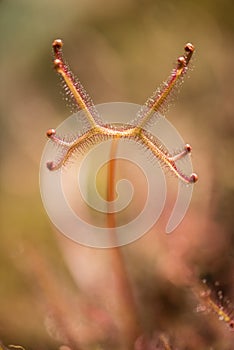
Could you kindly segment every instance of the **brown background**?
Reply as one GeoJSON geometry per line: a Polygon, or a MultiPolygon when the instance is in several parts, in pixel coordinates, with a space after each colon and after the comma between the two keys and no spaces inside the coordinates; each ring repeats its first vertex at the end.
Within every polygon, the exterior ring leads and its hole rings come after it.
{"type": "MultiPolygon", "coordinates": [[[[193,65],[175,107],[171,108],[167,117],[193,147],[193,167],[199,174],[199,179],[188,214],[179,229],[168,238],[162,230],[163,224],[140,240],[123,250],[135,294],[138,299],[143,328],[151,332],[172,329],[171,322],[177,330],[193,335],[189,349],[207,349],[214,345],[216,349],[231,349],[232,335],[210,315],[203,324],[212,323],[205,336],[197,325],[196,315],[191,314],[191,329],[181,314],[189,312],[181,297],[192,279],[207,273],[221,281],[227,294],[234,299],[233,288],[233,247],[234,243],[233,220],[234,192],[233,170],[234,92],[233,84],[234,70],[234,7],[232,1],[136,1],[132,0],[54,1],[1,1],[0,2],[0,121],[1,167],[0,180],[1,202],[0,287],[0,339],[6,344],[14,343],[37,349],[49,347],[54,348],[64,343],[54,330],[50,331],[48,311],[53,292],[41,286],[49,285],[47,278],[51,281],[51,288],[65,289],[65,300],[70,295],[98,295],[105,300],[106,284],[111,272],[106,253],[74,245],[54,232],[42,205],[40,197],[38,174],[41,154],[45,143],[45,130],[58,124],[70,114],[59,94],[60,89],[56,75],[52,69],[51,42],[58,37],[64,40],[64,53],[72,69],[78,76],[96,103],[116,101],[123,101],[141,104],[167,76],[186,42],[190,41],[197,47],[193,65]],[[172,303],[165,302],[166,308],[174,311],[165,313],[160,307],[163,297],[172,303]],[[167,294],[170,289],[176,290],[172,297],[167,294]]],[[[95,339],[102,339],[102,325],[97,336],[90,325],[84,330],[80,330],[81,338],[87,349],[99,349],[95,339]]],[[[175,347],[186,349],[184,344],[175,331],[175,347]]]]}

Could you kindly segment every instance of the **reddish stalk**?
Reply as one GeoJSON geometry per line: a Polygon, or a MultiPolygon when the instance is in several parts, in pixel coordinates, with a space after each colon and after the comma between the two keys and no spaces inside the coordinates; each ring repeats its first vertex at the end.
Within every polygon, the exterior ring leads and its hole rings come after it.
{"type": "MultiPolygon", "coordinates": [[[[107,215],[107,224],[108,228],[112,228],[116,227],[116,218],[113,205],[113,201],[114,201],[116,196],[115,192],[116,174],[116,158],[118,143],[118,139],[112,141],[111,146],[110,155],[110,159],[108,163],[107,178],[107,203],[108,208],[107,215]],[[113,210],[110,212],[109,208],[113,210]]],[[[115,238],[114,236],[113,239],[115,238]]]]}
{"type": "MultiPolygon", "coordinates": [[[[121,338],[122,348],[130,349],[139,333],[139,324],[138,320],[137,309],[127,271],[122,250],[120,247],[117,246],[108,250],[106,254],[109,254],[110,263],[112,267],[113,275],[112,273],[113,290],[110,291],[114,293],[112,297],[113,302],[112,309],[117,321],[118,326],[121,338]]],[[[107,170],[107,199],[108,203],[111,207],[111,212],[107,212],[107,224],[109,228],[116,228],[116,216],[114,211],[113,202],[116,196],[115,194],[116,172],[117,161],[116,157],[118,144],[118,140],[113,140],[110,152],[110,159],[107,170]]],[[[112,230],[113,238],[112,236],[113,241],[117,243],[117,238],[114,230],[112,230]]]]}

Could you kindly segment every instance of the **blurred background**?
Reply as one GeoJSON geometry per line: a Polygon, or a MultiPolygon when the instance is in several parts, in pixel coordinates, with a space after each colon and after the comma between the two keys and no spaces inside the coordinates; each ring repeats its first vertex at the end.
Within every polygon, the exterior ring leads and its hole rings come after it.
{"type": "Polygon", "coordinates": [[[5,345],[18,344],[31,349],[47,348],[56,349],[62,345],[80,349],[166,349],[166,337],[172,349],[233,349],[233,334],[212,313],[198,314],[194,311],[199,303],[197,280],[203,275],[210,276],[212,281],[219,281],[223,291],[234,301],[234,278],[233,263],[234,233],[233,229],[234,187],[233,175],[234,95],[233,79],[234,75],[234,6],[231,0],[200,1],[114,0],[20,1],[0,0],[0,7],[0,146],[1,237],[0,252],[0,339],[5,345]],[[73,243],[54,230],[41,203],[38,177],[41,154],[46,141],[45,131],[59,124],[71,114],[62,96],[59,82],[52,65],[51,44],[56,37],[64,40],[64,54],[70,66],[96,103],[120,101],[142,104],[169,74],[186,42],[192,42],[196,48],[195,57],[179,97],[167,116],[180,133],[193,147],[193,166],[199,177],[188,213],[182,223],[171,236],[164,233],[167,212],[154,229],[139,240],[119,250],[96,250],[73,243]]]}

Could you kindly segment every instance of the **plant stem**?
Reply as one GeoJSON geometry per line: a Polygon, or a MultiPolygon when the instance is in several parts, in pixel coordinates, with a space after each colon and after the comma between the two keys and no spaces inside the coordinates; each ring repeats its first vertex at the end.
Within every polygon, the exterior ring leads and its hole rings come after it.
{"type": "MultiPolygon", "coordinates": [[[[113,275],[112,277],[113,281],[113,301],[112,310],[115,315],[121,337],[122,347],[127,349],[132,348],[134,342],[139,332],[139,326],[136,303],[135,302],[131,285],[129,280],[122,249],[117,246],[108,250],[110,262],[112,267],[113,275]]],[[[116,227],[116,215],[114,209],[113,201],[115,200],[115,194],[116,172],[117,161],[116,157],[118,144],[118,140],[113,140],[110,152],[110,159],[107,170],[107,194],[108,208],[112,211],[107,213],[107,226],[112,229],[116,227]]],[[[117,242],[116,232],[112,230],[113,238],[112,236],[113,242],[117,242]]]]}

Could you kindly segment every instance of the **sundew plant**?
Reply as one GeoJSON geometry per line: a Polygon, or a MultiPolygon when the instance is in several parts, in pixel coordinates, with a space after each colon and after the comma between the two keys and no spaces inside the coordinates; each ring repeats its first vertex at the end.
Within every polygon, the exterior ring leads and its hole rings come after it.
{"type": "Polygon", "coordinates": [[[227,0],[222,3],[135,1],[103,1],[25,2],[0,2],[0,24],[2,30],[1,71],[1,210],[0,319],[0,350],[233,350],[234,309],[233,304],[233,178],[232,174],[233,124],[233,46],[233,9],[227,10],[227,0]],[[57,96],[56,82],[61,84],[62,99],[57,96]],[[52,60],[48,57],[52,42],[52,60]]]}

